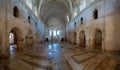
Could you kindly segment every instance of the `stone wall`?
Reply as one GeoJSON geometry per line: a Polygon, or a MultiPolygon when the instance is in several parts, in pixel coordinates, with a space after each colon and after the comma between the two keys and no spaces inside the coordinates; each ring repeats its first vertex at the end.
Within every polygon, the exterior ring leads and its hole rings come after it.
{"type": "MultiPolygon", "coordinates": [[[[87,49],[94,49],[96,47],[95,44],[96,39],[95,35],[97,30],[101,31],[102,33],[102,39],[98,39],[101,40],[102,40],[102,51],[120,51],[120,40],[119,38],[120,34],[120,30],[118,26],[120,25],[120,19],[119,21],[120,15],[119,10],[120,4],[119,0],[95,0],[94,2],[89,5],[84,9],[83,8],[83,12],[82,10],[79,15],[72,20],[67,24],[67,36],[70,37],[71,37],[73,32],[76,32],[77,34],[76,41],[77,39],[77,45],[79,45],[81,41],[80,39],[81,31],[84,31],[85,33],[85,45],[87,49]],[[99,18],[95,19],[95,16],[94,11],[96,10],[98,11],[98,15],[97,17],[99,18]],[[77,25],[76,23],[76,29],[74,26],[76,21],[77,25]],[[81,18],[83,18],[83,25],[81,19],[81,18]]],[[[74,39],[70,39],[72,43],[72,41],[74,39]]]]}
{"type": "Polygon", "coordinates": [[[28,7],[24,4],[20,2],[18,1],[20,0],[1,0],[0,3],[0,10],[1,8],[0,13],[0,50],[2,53],[9,54],[9,47],[10,49],[9,45],[10,47],[9,35],[12,30],[16,35],[17,33],[17,45],[19,50],[22,50],[22,48],[25,48],[23,47],[28,46],[37,42],[38,43],[44,39],[44,25],[40,20],[39,18],[34,15],[35,14],[31,12],[33,11],[28,8],[30,7],[28,7]],[[17,17],[16,17],[12,14],[14,14],[14,7],[17,7],[19,12],[19,16],[17,17]],[[28,16],[30,16],[30,23],[28,23],[28,16]],[[37,22],[37,28],[35,25],[37,22]],[[35,37],[37,36],[38,38],[35,37]],[[41,37],[38,37],[39,36],[41,37]]]}

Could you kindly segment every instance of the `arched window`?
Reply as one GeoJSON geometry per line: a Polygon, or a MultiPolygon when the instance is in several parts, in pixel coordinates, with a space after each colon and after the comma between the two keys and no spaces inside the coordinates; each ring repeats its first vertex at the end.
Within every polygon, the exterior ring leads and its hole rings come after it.
{"type": "Polygon", "coordinates": [[[98,10],[96,8],[93,13],[93,15],[94,19],[98,19],[98,10]]]}
{"type": "Polygon", "coordinates": [[[15,17],[19,17],[20,16],[19,9],[15,6],[13,10],[13,16],[15,17]]]}
{"type": "Polygon", "coordinates": [[[37,29],[37,23],[36,21],[35,26],[37,29]]]}
{"type": "Polygon", "coordinates": [[[28,16],[28,23],[31,23],[31,18],[32,17],[28,16]]]}
{"type": "Polygon", "coordinates": [[[76,29],[76,23],[75,21],[74,26],[76,29]]]}
{"type": "Polygon", "coordinates": [[[83,24],[83,17],[81,17],[81,24],[83,24]]]}

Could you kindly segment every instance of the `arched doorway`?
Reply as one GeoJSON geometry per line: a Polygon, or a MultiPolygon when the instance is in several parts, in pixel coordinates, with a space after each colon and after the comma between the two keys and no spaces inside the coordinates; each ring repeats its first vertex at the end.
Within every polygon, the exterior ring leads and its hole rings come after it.
{"type": "Polygon", "coordinates": [[[16,40],[15,42],[16,38],[14,34],[14,33],[11,32],[9,36],[10,40],[10,45],[15,45],[15,44],[16,40]]]}
{"type": "Polygon", "coordinates": [[[77,33],[75,31],[73,34],[73,44],[76,44],[77,33]]]}
{"type": "Polygon", "coordinates": [[[102,50],[102,31],[98,29],[97,29],[95,33],[95,44],[94,42],[95,49],[102,50]]]}
{"type": "Polygon", "coordinates": [[[22,33],[20,29],[18,28],[13,28],[10,32],[9,36],[10,44],[10,53],[12,53],[16,50],[22,50],[22,44],[23,40],[22,37],[22,33]]]}
{"type": "Polygon", "coordinates": [[[80,47],[81,47],[85,48],[86,44],[86,39],[85,32],[83,31],[81,31],[79,36],[80,44],[79,42],[80,47]]]}

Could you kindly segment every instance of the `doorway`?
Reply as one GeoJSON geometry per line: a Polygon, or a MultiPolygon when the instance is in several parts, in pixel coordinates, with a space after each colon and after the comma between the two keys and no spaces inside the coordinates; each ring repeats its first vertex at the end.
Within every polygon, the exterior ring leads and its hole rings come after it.
{"type": "Polygon", "coordinates": [[[75,31],[73,34],[73,44],[76,44],[77,33],[75,31]]]}
{"type": "Polygon", "coordinates": [[[22,41],[23,41],[21,36],[22,36],[21,30],[18,28],[13,28],[10,32],[9,36],[10,46],[10,54],[15,54],[13,53],[17,50],[21,50],[22,46],[22,41]]]}
{"type": "Polygon", "coordinates": [[[102,52],[102,31],[98,29],[97,29],[95,33],[95,49],[101,50],[102,52]]]}
{"type": "Polygon", "coordinates": [[[11,32],[9,36],[10,42],[10,54],[14,54],[15,51],[17,47],[15,34],[11,32]]]}
{"type": "Polygon", "coordinates": [[[86,39],[85,32],[83,31],[81,31],[79,36],[80,44],[79,42],[80,47],[81,47],[85,48],[86,44],[86,39]]]}

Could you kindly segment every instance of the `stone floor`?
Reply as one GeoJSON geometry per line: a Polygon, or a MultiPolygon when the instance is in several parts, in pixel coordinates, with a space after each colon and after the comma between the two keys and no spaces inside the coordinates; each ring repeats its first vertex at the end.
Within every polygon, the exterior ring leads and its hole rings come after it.
{"type": "Polygon", "coordinates": [[[11,49],[11,54],[10,58],[5,60],[6,57],[2,58],[0,58],[0,70],[120,70],[120,60],[115,58],[116,57],[106,53],[104,53],[93,51],[89,51],[82,48],[78,47],[74,45],[66,44],[39,44],[41,45],[37,45],[26,47],[24,47],[24,50],[22,52],[14,50],[16,46],[11,46],[10,51],[11,49]]]}
{"type": "Polygon", "coordinates": [[[42,45],[37,45],[28,47],[24,47],[24,50],[22,52],[18,51],[15,51],[15,46],[11,46],[10,50],[11,50],[10,54],[11,53],[10,59],[5,60],[3,59],[0,60],[0,70],[71,70],[68,63],[67,63],[62,54],[61,45],[57,44],[40,44],[42,45]]]}
{"type": "Polygon", "coordinates": [[[119,58],[120,60],[119,56],[120,54],[116,55],[116,56],[109,53],[104,53],[97,50],[97,51],[95,50],[91,51],[81,48],[77,46],[66,45],[64,49],[63,50],[63,54],[68,63],[70,64],[73,70],[120,70],[120,63],[119,63],[120,61],[119,58]]]}

